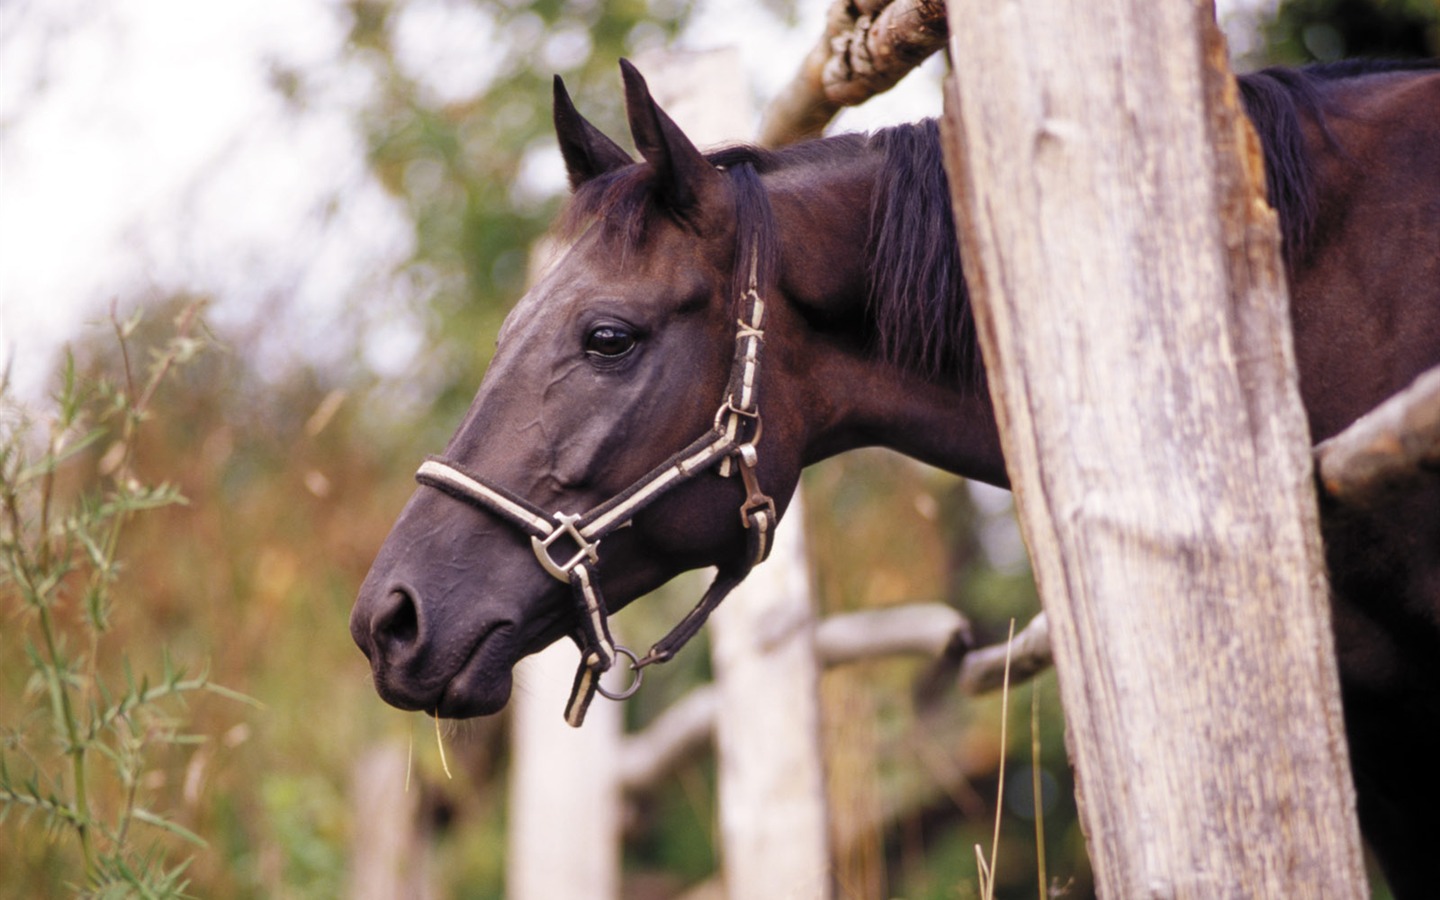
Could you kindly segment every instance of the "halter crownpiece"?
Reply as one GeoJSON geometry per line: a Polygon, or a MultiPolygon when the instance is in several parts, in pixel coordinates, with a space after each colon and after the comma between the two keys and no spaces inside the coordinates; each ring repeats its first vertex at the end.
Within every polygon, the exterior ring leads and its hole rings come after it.
{"type": "Polygon", "coordinates": [[[747,317],[737,320],[736,347],[726,391],[711,429],[621,492],[583,514],[547,513],[528,501],[448,461],[431,456],[418,468],[416,480],[490,512],[529,534],[537,561],[546,572],[571,586],[581,622],[573,636],[582,657],[566,709],[566,722],[579,728],[596,691],[612,699],[627,699],[639,686],[641,669],[668,660],[696,633],[725,596],[768,556],[777,516],[774,501],[759,487],[757,446],[762,430],[758,401],[759,362],[764,341],[763,324],[765,305],[757,289],[757,252],[752,243],[748,289],[741,295],[747,317]],[[640,660],[627,648],[616,646],[608,630],[608,610],[591,568],[599,562],[599,542],[673,488],[713,467],[726,477],[738,468],[747,496],[739,511],[747,537],[747,554],[740,568],[720,571],[695,607],[640,660]],[[624,691],[617,693],[599,687],[600,676],[614,665],[618,653],[631,658],[637,679],[624,691]],[[563,562],[551,555],[563,541],[576,547],[563,562]]]}

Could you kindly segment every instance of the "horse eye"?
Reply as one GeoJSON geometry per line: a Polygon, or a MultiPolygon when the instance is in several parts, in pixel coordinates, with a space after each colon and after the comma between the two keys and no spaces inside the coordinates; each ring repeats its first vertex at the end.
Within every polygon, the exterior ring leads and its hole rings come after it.
{"type": "Polygon", "coordinates": [[[595,356],[613,359],[624,356],[632,350],[636,342],[634,334],[621,326],[603,325],[594,329],[588,334],[585,345],[586,352],[595,356]]]}

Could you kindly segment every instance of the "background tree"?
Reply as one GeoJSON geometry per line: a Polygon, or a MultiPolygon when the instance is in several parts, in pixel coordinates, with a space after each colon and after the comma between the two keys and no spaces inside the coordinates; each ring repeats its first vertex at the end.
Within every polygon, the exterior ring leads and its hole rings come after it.
{"type": "Polygon", "coordinates": [[[1285,0],[1276,10],[1272,19],[1262,23],[1267,58],[1275,62],[1293,64],[1315,61],[1327,62],[1349,57],[1414,58],[1440,56],[1440,8],[1430,0],[1285,0]]]}

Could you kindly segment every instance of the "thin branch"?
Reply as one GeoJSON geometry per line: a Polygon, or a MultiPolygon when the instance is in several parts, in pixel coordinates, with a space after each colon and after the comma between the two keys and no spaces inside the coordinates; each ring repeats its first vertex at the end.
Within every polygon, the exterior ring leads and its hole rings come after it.
{"type": "Polygon", "coordinates": [[[937,603],[907,605],[832,616],[819,623],[816,630],[816,651],[823,666],[835,666],[863,660],[888,656],[909,655],[938,658],[954,644],[957,634],[965,645],[969,643],[970,627],[967,619],[954,608],[937,603]]]}
{"type": "Polygon", "coordinates": [[[655,785],[683,762],[710,745],[713,738],[718,705],[717,691],[713,685],[707,684],[692,690],[655,719],[645,730],[624,739],[620,752],[620,782],[625,791],[639,791],[655,785]]]}

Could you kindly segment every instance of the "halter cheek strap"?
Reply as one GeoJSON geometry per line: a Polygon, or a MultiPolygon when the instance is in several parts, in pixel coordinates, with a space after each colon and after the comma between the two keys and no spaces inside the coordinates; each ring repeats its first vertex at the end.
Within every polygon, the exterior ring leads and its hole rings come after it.
{"type": "Polygon", "coordinates": [[[762,430],[758,404],[758,373],[763,341],[764,300],[758,294],[753,256],[749,286],[742,298],[749,317],[737,320],[736,347],[727,389],[711,429],[617,495],[583,514],[547,513],[525,499],[450,462],[433,457],[421,464],[416,480],[492,513],[530,535],[536,559],[545,572],[570,585],[580,621],[572,636],[581,650],[581,660],[566,710],[566,722],[578,728],[596,691],[614,699],[626,698],[637,688],[643,667],[667,661],[701,628],[708,616],[753,567],[768,556],[777,516],[774,501],[759,487],[757,446],[762,430]],[[725,477],[738,468],[747,496],[739,510],[747,541],[746,557],[738,566],[721,570],[695,607],[641,659],[614,643],[608,628],[608,611],[593,569],[599,560],[599,542],[673,488],[714,467],[725,477]],[[600,676],[614,665],[618,653],[632,658],[637,680],[624,694],[616,695],[600,687],[600,676]]]}

